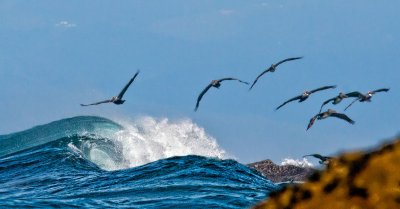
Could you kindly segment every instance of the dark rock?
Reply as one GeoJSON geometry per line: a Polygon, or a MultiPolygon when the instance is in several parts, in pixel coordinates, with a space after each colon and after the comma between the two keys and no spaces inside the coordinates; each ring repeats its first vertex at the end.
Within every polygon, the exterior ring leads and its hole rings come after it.
{"type": "Polygon", "coordinates": [[[248,166],[258,171],[264,176],[268,179],[274,182],[298,181],[304,181],[308,179],[308,177],[316,171],[317,170],[309,167],[300,167],[292,165],[278,165],[274,163],[270,160],[263,160],[265,161],[254,162],[256,163],[251,163],[246,166],[248,166]]]}

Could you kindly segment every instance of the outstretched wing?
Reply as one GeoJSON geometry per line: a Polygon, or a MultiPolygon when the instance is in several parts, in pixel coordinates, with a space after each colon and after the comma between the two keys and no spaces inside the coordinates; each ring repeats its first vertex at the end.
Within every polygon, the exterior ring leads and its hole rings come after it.
{"type": "Polygon", "coordinates": [[[302,96],[303,95],[298,95],[300,96],[297,96],[286,101],[275,109],[276,110],[280,109],[280,108],[290,102],[300,99],[302,96]]]}
{"type": "Polygon", "coordinates": [[[309,123],[306,130],[310,129],[313,125],[318,116],[319,115],[321,114],[318,114],[316,115],[310,119],[309,123]]]}
{"type": "Polygon", "coordinates": [[[359,98],[365,96],[363,94],[357,91],[355,91],[353,92],[347,93],[346,96],[349,97],[358,97],[359,98]]]}
{"type": "Polygon", "coordinates": [[[330,117],[331,116],[336,117],[344,120],[351,124],[352,124],[356,123],[346,115],[341,113],[331,113],[330,117]]]}
{"type": "Polygon", "coordinates": [[[123,96],[131,84],[135,79],[139,73],[141,71],[137,71],[136,73],[125,86],[121,91],[117,97],[118,99],[122,99],[123,96]]]}
{"type": "Polygon", "coordinates": [[[374,94],[378,92],[385,92],[389,91],[389,88],[380,88],[382,89],[378,89],[370,92],[372,93],[373,94],[374,94]]]}
{"type": "Polygon", "coordinates": [[[275,68],[276,67],[281,64],[285,62],[299,59],[304,58],[302,57],[292,57],[294,58],[289,58],[282,60],[275,64],[275,68]]]}
{"type": "Polygon", "coordinates": [[[212,87],[212,83],[210,83],[199,95],[196,103],[196,107],[195,107],[194,111],[198,111],[197,110],[199,106],[199,104],[202,98],[207,91],[212,87]]]}
{"type": "Polygon", "coordinates": [[[332,85],[334,86],[326,86],[315,89],[310,91],[311,94],[316,92],[319,91],[323,90],[336,88],[336,85],[332,85]]]}
{"type": "Polygon", "coordinates": [[[323,160],[324,156],[323,156],[319,154],[310,154],[308,155],[304,155],[303,158],[306,157],[311,156],[317,158],[321,160],[323,160]]]}
{"type": "Polygon", "coordinates": [[[351,102],[344,110],[345,111],[357,101],[361,100],[359,99],[361,98],[357,98],[351,102]]]}
{"type": "Polygon", "coordinates": [[[242,83],[249,85],[249,83],[241,80],[240,79],[232,78],[225,78],[217,80],[220,82],[228,80],[236,80],[242,83]]]}
{"type": "Polygon", "coordinates": [[[79,105],[83,106],[98,105],[99,104],[113,102],[111,101],[113,100],[106,100],[102,101],[90,104],[81,104],[79,105]]]}
{"type": "Polygon", "coordinates": [[[323,102],[320,108],[319,114],[320,113],[321,113],[323,106],[329,103],[330,102],[335,100],[337,98],[335,97],[332,98],[323,102]]]}
{"type": "Polygon", "coordinates": [[[269,68],[265,70],[260,74],[259,74],[253,82],[250,88],[248,89],[251,90],[261,76],[263,76],[263,75],[271,70],[271,67],[269,67],[269,68]]]}

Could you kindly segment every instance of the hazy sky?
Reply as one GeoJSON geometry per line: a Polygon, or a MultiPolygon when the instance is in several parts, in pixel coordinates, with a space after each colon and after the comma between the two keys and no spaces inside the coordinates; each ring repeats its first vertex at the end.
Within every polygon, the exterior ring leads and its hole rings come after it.
{"type": "MultiPolygon", "coordinates": [[[[399,133],[400,115],[398,111],[400,104],[400,20],[400,1],[318,1],[252,0],[234,1],[230,0],[210,1],[185,0],[167,1],[83,1],[79,0],[59,1],[50,0],[34,1],[2,0],[0,4],[0,99],[0,134],[6,134],[64,118],[80,115],[96,115],[111,118],[133,118],[145,115],[174,119],[189,118],[204,128],[206,132],[216,138],[221,147],[237,158],[241,162],[250,162],[270,158],[278,162],[285,157],[297,158],[309,153],[334,154],[341,150],[370,147],[399,133]],[[323,101],[337,95],[339,91],[348,92],[357,90],[363,92],[389,86],[390,92],[376,94],[370,103],[357,103],[346,112],[357,123],[353,126],[335,118],[317,121],[309,131],[305,131],[308,121],[318,110],[323,101]],[[304,59],[281,65],[275,73],[264,75],[250,93],[247,87],[239,83],[226,81],[219,89],[211,89],[204,97],[197,112],[193,112],[197,96],[210,80],[226,77],[236,77],[250,82],[270,64],[291,56],[304,56],[304,59]],[[128,101],[122,106],[106,105],[84,108],[78,104],[102,100],[117,94],[138,68],[142,71],[125,96],[128,101]],[[305,90],[335,84],[339,88],[318,93],[302,103],[291,103],[275,112],[274,108],[286,100],[300,94],[305,90]]],[[[350,99],[336,106],[328,105],[341,113],[350,99]]]]}

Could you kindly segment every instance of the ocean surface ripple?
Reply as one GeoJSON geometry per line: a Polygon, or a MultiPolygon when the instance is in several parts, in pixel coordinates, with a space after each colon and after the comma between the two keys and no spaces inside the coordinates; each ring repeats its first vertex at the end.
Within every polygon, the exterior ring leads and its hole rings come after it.
{"type": "Polygon", "coordinates": [[[89,116],[79,116],[49,123],[21,132],[0,136],[0,208],[24,208],[28,207],[45,208],[51,207],[148,208],[246,208],[267,197],[269,193],[280,187],[263,177],[255,171],[231,159],[227,159],[225,151],[220,148],[214,139],[206,134],[204,130],[189,120],[171,122],[166,119],[159,120],[149,117],[139,119],[132,123],[127,121],[121,125],[104,118],[89,116]]]}

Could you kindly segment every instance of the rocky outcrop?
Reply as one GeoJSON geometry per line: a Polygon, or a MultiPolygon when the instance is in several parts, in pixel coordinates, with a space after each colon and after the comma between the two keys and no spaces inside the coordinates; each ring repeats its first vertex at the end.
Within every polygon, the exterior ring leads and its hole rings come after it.
{"type": "Polygon", "coordinates": [[[317,172],[310,176],[309,180],[303,184],[289,186],[278,192],[270,194],[270,199],[254,207],[257,209],[271,209],[290,208],[297,209],[314,208],[341,209],[345,208],[364,209],[389,209],[400,208],[400,139],[396,139],[393,143],[385,145],[376,150],[365,152],[354,152],[345,154],[334,160],[330,163],[325,171],[317,172]]]}
{"type": "Polygon", "coordinates": [[[297,181],[305,181],[307,178],[309,176],[316,171],[315,169],[307,167],[300,167],[292,165],[277,165],[270,160],[266,160],[257,162],[253,163],[247,165],[252,168],[253,168],[258,171],[264,176],[268,179],[276,183],[276,182],[297,181]]]}

